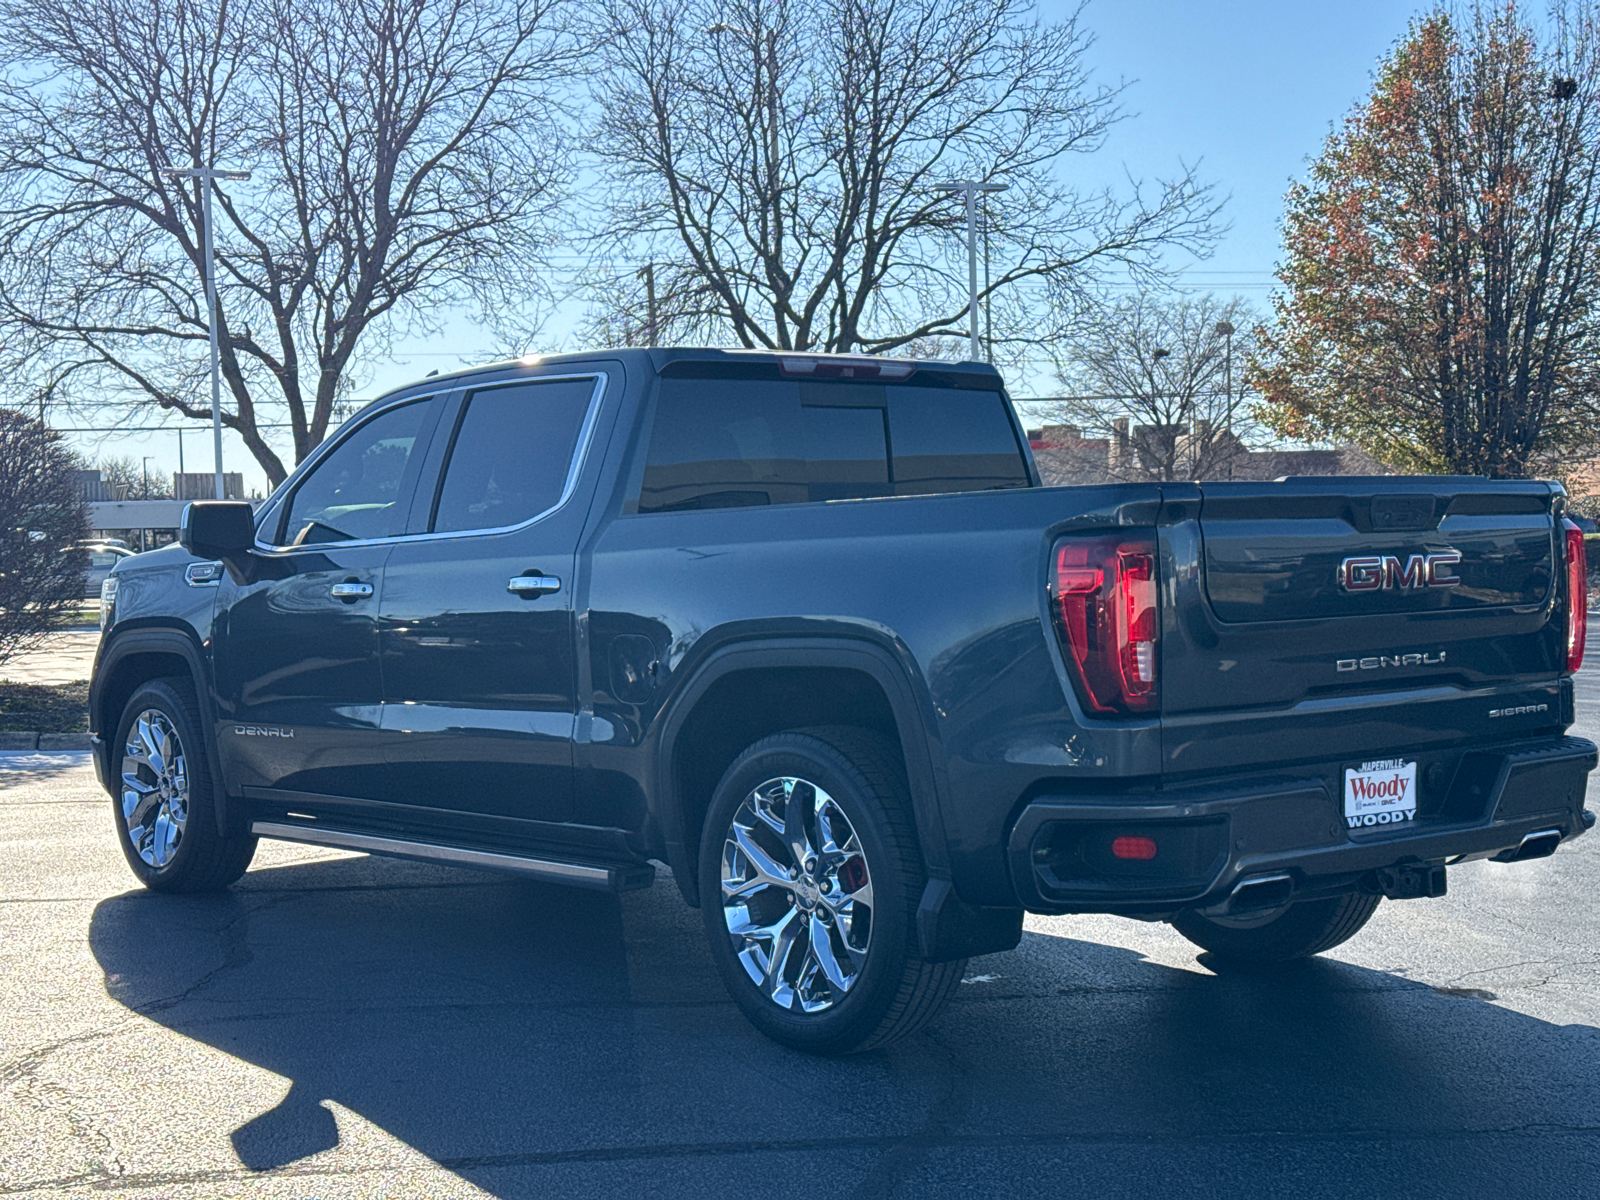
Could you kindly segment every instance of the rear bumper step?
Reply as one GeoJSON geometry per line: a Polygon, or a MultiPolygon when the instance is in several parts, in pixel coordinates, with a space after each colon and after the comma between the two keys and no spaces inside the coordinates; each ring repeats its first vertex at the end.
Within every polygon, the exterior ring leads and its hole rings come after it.
{"type": "Polygon", "coordinates": [[[649,864],[612,864],[542,858],[418,841],[331,828],[257,820],[250,826],[253,836],[364,852],[372,854],[516,875],[543,881],[598,890],[618,892],[651,887],[655,868],[649,864]]]}
{"type": "Polygon", "coordinates": [[[1597,765],[1596,747],[1580,738],[1561,738],[1474,750],[1474,785],[1432,817],[1377,829],[1350,831],[1342,818],[1342,799],[1321,779],[1227,781],[1151,794],[1041,796],[1021,811],[1009,840],[1008,854],[1017,902],[1035,912],[1100,912],[1159,917],[1187,908],[1230,913],[1274,908],[1290,902],[1357,888],[1399,898],[1443,895],[1445,865],[1476,859],[1517,862],[1546,855],[1595,824],[1584,804],[1587,776],[1597,765]]]}

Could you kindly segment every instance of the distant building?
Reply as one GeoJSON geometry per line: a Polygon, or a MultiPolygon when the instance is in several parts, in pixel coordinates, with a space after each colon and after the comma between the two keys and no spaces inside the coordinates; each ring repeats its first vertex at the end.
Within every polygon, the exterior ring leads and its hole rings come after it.
{"type": "Polygon", "coordinates": [[[1394,473],[1354,446],[1328,450],[1250,450],[1230,430],[1214,430],[1206,421],[1197,421],[1193,428],[1183,425],[1132,425],[1128,418],[1113,420],[1110,438],[1085,437],[1082,428],[1068,424],[1049,425],[1027,431],[1030,445],[1045,483],[1054,486],[1159,478],[1163,462],[1182,462],[1186,474],[1198,463],[1194,476],[1201,479],[1268,480],[1291,476],[1380,475],[1394,473]]]}
{"type": "MultiPolygon", "coordinates": [[[[188,472],[174,475],[174,496],[180,500],[215,499],[215,472],[188,472]]],[[[242,473],[225,473],[223,474],[224,490],[224,499],[245,499],[242,473]]]]}
{"type": "Polygon", "coordinates": [[[113,485],[105,482],[99,469],[86,469],[73,472],[87,502],[113,501],[127,498],[128,485],[113,485]]]}

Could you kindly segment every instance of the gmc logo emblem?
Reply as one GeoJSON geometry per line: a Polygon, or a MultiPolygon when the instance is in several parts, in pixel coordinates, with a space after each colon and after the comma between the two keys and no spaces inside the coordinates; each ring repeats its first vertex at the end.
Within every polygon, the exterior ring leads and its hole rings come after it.
{"type": "Polygon", "coordinates": [[[1340,563],[1338,570],[1339,585],[1347,592],[1361,592],[1393,589],[1406,590],[1456,587],[1461,581],[1450,569],[1462,561],[1461,553],[1452,550],[1429,555],[1415,554],[1404,560],[1396,556],[1367,556],[1347,558],[1340,563]]]}

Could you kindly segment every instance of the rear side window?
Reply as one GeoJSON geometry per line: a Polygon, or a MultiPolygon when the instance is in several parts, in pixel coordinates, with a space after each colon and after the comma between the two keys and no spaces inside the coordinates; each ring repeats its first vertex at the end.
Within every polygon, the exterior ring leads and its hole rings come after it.
{"type": "Polygon", "coordinates": [[[670,511],[793,503],[809,499],[796,383],[731,380],[662,379],[639,502],[640,512],[670,511]]]}
{"type": "Polygon", "coordinates": [[[999,393],[935,388],[896,389],[895,403],[890,406],[889,421],[894,453],[895,495],[907,495],[1027,487],[1028,475],[1004,399],[999,393]]]}
{"type": "Polygon", "coordinates": [[[640,513],[849,499],[1028,486],[1027,470],[1004,399],[999,393],[897,385],[662,378],[638,506],[640,513]]]}
{"type": "Polygon", "coordinates": [[[595,387],[593,378],[529,383],[480,390],[469,395],[459,420],[445,469],[431,528],[438,532],[455,532],[515,526],[555,506],[562,495],[595,387]]]}

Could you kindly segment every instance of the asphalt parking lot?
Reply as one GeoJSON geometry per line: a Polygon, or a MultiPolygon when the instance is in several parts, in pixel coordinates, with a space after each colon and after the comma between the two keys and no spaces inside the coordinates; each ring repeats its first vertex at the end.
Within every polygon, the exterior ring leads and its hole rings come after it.
{"type": "MultiPolygon", "coordinates": [[[[1361,936],[1325,956],[1277,973],[1225,971],[1166,927],[1102,918],[1030,918],[1020,950],[973,961],[956,1001],[929,1032],[888,1049],[840,1061],[816,1060],[767,1043],[738,1014],[715,979],[699,922],[664,873],[652,890],[618,897],[266,842],[242,883],[221,897],[168,898],[136,888],[113,841],[111,808],[83,754],[0,756],[0,1195],[161,1197],[748,1196],[1600,1196],[1600,833],[1539,862],[1454,869],[1448,898],[1385,904],[1361,936]]],[[[1600,738],[1600,673],[1580,677],[1580,734],[1600,738]]]]}

